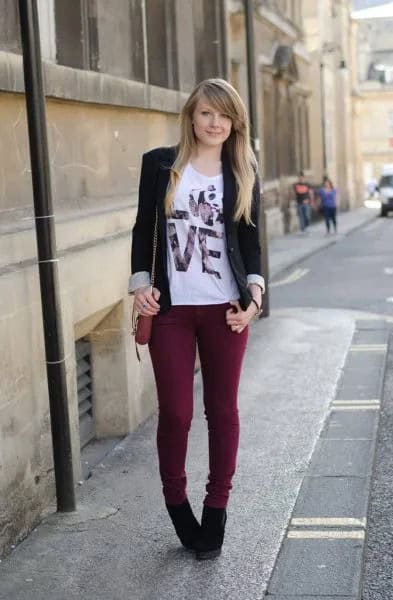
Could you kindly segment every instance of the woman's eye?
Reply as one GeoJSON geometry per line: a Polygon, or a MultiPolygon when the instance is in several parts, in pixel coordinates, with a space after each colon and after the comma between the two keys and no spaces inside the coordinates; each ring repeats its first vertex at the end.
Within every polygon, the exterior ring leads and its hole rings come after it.
{"type": "Polygon", "coordinates": [[[209,115],[209,112],[207,111],[202,111],[201,115],[202,114],[204,116],[209,115]]]}

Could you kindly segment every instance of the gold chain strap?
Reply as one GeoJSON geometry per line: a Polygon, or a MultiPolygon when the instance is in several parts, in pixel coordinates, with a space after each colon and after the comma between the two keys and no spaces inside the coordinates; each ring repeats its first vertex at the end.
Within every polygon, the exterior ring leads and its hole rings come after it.
{"type": "Polygon", "coordinates": [[[153,238],[153,253],[152,258],[151,279],[151,288],[153,289],[155,281],[155,267],[157,250],[158,240],[158,209],[156,206],[155,217],[155,224],[153,238]]]}
{"type": "MultiPolygon", "coordinates": [[[[152,265],[151,269],[150,282],[151,292],[152,294],[155,281],[155,268],[157,251],[158,241],[158,209],[156,206],[155,217],[155,223],[153,237],[153,244],[152,265]]],[[[135,308],[135,303],[132,312],[132,335],[136,335],[137,324],[139,316],[135,308]]],[[[137,352],[138,355],[138,349],[137,352]]]]}

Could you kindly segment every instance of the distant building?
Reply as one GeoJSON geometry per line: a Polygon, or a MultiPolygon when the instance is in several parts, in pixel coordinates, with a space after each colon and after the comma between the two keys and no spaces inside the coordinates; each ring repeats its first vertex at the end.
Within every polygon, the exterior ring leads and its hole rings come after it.
{"type": "Polygon", "coordinates": [[[340,208],[345,210],[361,205],[363,197],[359,171],[359,158],[357,134],[355,123],[355,105],[353,96],[356,55],[354,47],[354,33],[351,18],[351,2],[347,0],[303,0],[304,29],[306,47],[311,56],[310,85],[313,95],[313,101],[311,105],[311,165],[316,178],[321,180],[323,174],[328,174],[338,188],[340,195],[340,208]]]}
{"type": "Polygon", "coordinates": [[[380,6],[357,11],[352,13],[352,17],[357,28],[357,47],[358,59],[357,82],[357,127],[359,132],[363,182],[366,186],[368,181],[379,177],[385,164],[393,163],[393,5],[393,1],[380,6]]]}

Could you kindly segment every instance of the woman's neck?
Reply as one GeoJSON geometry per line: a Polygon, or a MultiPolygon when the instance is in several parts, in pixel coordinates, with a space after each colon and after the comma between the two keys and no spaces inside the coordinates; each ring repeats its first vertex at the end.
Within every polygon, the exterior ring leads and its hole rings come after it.
{"type": "Polygon", "coordinates": [[[222,144],[215,146],[209,146],[198,144],[197,145],[191,157],[191,160],[196,160],[202,162],[212,162],[219,163],[221,160],[222,144]]]}
{"type": "Polygon", "coordinates": [[[191,164],[201,172],[209,176],[215,176],[221,172],[221,157],[222,145],[211,147],[207,146],[198,145],[190,158],[191,164]]]}

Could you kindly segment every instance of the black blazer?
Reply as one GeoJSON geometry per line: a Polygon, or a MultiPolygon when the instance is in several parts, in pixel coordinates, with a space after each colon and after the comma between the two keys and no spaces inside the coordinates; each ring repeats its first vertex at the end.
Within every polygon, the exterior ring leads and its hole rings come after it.
{"type": "MultiPolygon", "coordinates": [[[[161,291],[160,304],[162,314],[170,308],[171,302],[167,269],[167,230],[164,201],[169,180],[170,169],[176,157],[176,147],[163,147],[151,150],[143,155],[139,189],[139,202],[136,220],[132,234],[131,273],[151,270],[154,223],[156,205],[158,210],[158,241],[155,274],[156,272],[155,286],[161,291]]],[[[222,152],[223,173],[223,207],[228,256],[231,268],[239,289],[239,302],[244,311],[251,302],[251,295],[247,286],[247,274],[261,274],[261,254],[258,224],[260,197],[259,179],[257,176],[253,192],[251,218],[254,225],[247,225],[244,218],[237,222],[233,220],[234,209],[237,195],[236,183],[226,152],[222,152]]]]}

